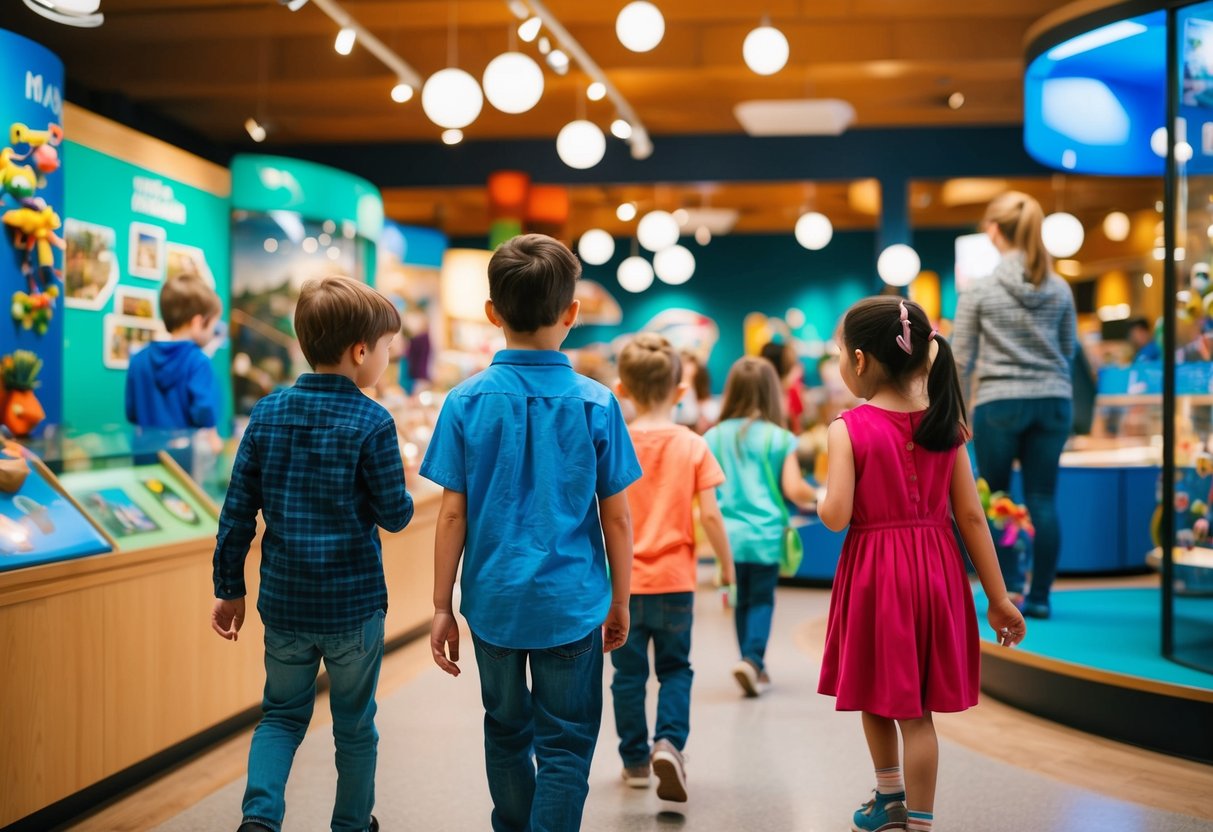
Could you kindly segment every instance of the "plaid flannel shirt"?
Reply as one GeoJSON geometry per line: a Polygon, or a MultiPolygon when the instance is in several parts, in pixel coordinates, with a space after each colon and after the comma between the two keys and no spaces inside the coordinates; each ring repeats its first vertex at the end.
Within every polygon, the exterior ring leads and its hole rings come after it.
{"type": "Polygon", "coordinates": [[[213,564],[215,596],[226,600],[245,596],[244,561],[255,533],[258,510],[264,517],[260,590],[257,607],[264,623],[277,629],[331,634],[354,629],[377,611],[388,609],[378,527],[399,532],[413,516],[413,501],[406,489],[394,420],[384,408],[361,393],[352,381],[337,374],[306,374],[291,388],[266,397],[254,409],[238,452],[221,515],[213,564]]]}

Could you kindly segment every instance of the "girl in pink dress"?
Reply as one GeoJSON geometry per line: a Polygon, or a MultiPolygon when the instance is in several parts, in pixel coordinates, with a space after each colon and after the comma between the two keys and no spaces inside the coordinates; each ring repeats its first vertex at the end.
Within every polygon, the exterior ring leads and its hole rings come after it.
{"type": "Polygon", "coordinates": [[[955,520],[989,601],[988,621],[1006,647],[1020,642],[1026,633],[1023,617],[1007,595],[964,445],[968,437],[958,379],[949,343],[936,335],[920,305],[892,296],[878,296],[857,303],[846,313],[836,337],[842,350],[841,372],[848,389],[868,402],[841,415],[828,429],[828,488],[817,509],[823,524],[836,531],[850,525],[834,584],[819,692],[837,697],[837,710],[862,711],[864,731],[876,771],[876,795],[854,813],[852,830],[931,830],[939,750],[931,714],[964,710],[978,703],[979,639],[972,592],[952,528],[955,520]],[[905,784],[899,760],[898,729],[905,746],[905,784]]]}

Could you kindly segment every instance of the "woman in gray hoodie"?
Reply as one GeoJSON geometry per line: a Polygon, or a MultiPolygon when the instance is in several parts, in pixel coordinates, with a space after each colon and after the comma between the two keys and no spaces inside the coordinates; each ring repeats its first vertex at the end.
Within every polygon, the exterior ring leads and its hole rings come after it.
{"type": "Polygon", "coordinates": [[[999,546],[999,557],[1007,589],[1021,602],[1025,615],[1043,619],[1050,615],[1049,594],[1057,566],[1060,538],[1055,496],[1060,456],[1072,426],[1071,360],[1077,346],[1076,315],[1070,286],[1053,272],[1041,236],[1043,213],[1038,202],[1026,193],[1008,192],[991,202],[981,226],[1003,256],[993,274],[960,294],[952,342],[963,389],[970,405],[978,469],[993,491],[1009,490],[1013,462],[1020,461],[1025,502],[1037,531],[1032,548],[1031,582],[1024,598],[1025,574],[1016,551],[999,546]]]}

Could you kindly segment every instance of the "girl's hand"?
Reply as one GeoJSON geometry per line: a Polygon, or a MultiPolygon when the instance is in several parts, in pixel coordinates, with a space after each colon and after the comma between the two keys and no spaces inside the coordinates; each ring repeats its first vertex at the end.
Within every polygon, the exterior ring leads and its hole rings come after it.
{"type": "Polygon", "coordinates": [[[1020,643],[1026,635],[1026,624],[1021,613],[1008,597],[1004,596],[1001,600],[990,605],[987,616],[990,626],[994,629],[1000,645],[1010,647],[1020,643]]]}

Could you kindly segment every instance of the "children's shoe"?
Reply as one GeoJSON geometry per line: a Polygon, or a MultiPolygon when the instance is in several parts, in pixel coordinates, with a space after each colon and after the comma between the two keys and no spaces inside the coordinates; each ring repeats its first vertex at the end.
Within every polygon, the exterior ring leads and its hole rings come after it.
{"type": "Polygon", "coordinates": [[[1050,618],[1051,612],[1050,604],[1027,601],[1022,605],[1022,612],[1025,617],[1043,620],[1050,618]]]}
{"type": "Polygon", "coordinates": [[[906,793],[884,794],[875,791],[872,798],[855,811],[851,827],[854,832],[887,832],[906,829],[908,821],[908,813],[904,802],[906,793]]]}
{"type": "Polygon", "coordinates": [[[643,789],[648,788],[651,784],[651,769],[649,763],[644,763],[636,766],[625,766],[622,772],[622,778],[628,787],[639,789],[643,789]]]}
{"type": "Polygon", "coordinates": [[[269,827],[262,824],[250,821],[244,821],[238,828],[237,832],[272,832],[269,827]]]}
{"type": "Polygon", "coordinates": [[[756,685],[756,690],[759,695],[765,694],[769,692],[772,686],[772,683],[769,675],[765,670],[758,674],[756,685]]]}
{"type": "Polygon", "coordinates": [[[734,677],[748,698],[756,697],[760,694],[759,685],[759,671],[755,664],[746,658],[734,665],[733,672],[734,677]]]}
{"type": "Polygon", "coordinates": [[[655,742],[651,760],[653,772],[658,777],[657,795],[660,799],[673,802],[687,802],[687,791],[684,756],[668,740],[660,739],[655,742]]]}
{"type": "Polygon", "coordinates": [[[368,828],[368,832],[379,832],[379,824],[377,820],[373,814],[370,819],[370,823],[368,828]]]}

